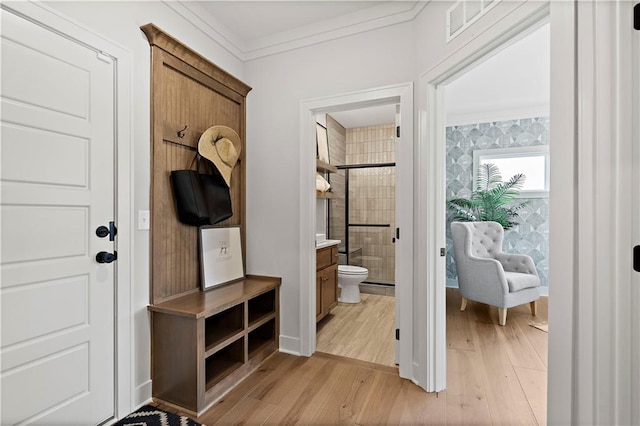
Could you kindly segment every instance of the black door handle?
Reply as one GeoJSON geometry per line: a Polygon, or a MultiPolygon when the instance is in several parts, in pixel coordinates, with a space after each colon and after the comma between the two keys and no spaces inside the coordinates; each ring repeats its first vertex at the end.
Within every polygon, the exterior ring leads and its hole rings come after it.
{"type": "Polygon", "coordinates": [[[111,263],[116,260],[117,260],[117,252],[114,251],[114,253],[109,253],[104,251],[100,251],[100,252],[96,254],[96,261],[99,263],[111,263]]]}
{"type": "Polygon", "coordinates": [[[633,250],[633,269],[638,272],[640,272],[640,245],[636,245],[633,250]]]}
{"type": "Polygon", "coordinates": [[[98,227],[95,232],[98,237],[103,238],[107,236],[109,236],[109,241],[114,241],[115,237],[117,233],[117,227],[116,227],[114,222],[112,221],[110,222],[109,223],[109,227],[103,225],[98,227]]]}

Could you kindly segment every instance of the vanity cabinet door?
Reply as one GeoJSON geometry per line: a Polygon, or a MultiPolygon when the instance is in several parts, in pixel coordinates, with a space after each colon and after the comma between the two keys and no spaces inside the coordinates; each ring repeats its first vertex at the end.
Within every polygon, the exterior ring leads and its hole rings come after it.
{"type": "Polygon", "coordinates": [[[337,265],[333,265],[323,270],[322,287],[322,310],[325,315],[332,309],[337,305],[337,297],[338,293],[337,284],[337,265]]]}
{"type": "Polygon", "coordinates": [[[317,266],[316,275],[316,321],[318,321],[328,314],[330,310],[337,306],[338,300],[338,279],[337,264],[338,250],[337,245],[316,250],[316,257],[317,266]]]}
{"type": "Polygon", "coordinates": [[[323,315],[322,306],[322,282],[323,275],[322,271],[319,271],[316,276],[316,321],[321,319],[323,315]]]}

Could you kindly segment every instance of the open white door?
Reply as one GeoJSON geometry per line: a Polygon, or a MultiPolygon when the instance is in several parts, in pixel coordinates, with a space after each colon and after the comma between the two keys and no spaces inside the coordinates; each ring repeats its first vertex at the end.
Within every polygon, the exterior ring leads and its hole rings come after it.
{"type": "Polygon", "coordinates": [[[633,126],[633,159],[632,182],[630,186],[633,190],[632,197],[633,209],[631,217],[636,219],[632,221],[632,239],[635,246],[635,270],[632,274],[631,290],[632,294],[631,308],[631,324],[632,336],[631,359],[633,363],[631,373],[631,401],[636,401],[632,405],[631,424],[640,424],[640,383],[640,259],[640,2],[635,1],[635,29],[631,45],[632,51],[632,68],[631,72],[633,89],[633,116],[632,120],[633,126]]]}
{"type": "MultiPolygon", "coordinates": [[[[396,365],[400,365],[400,341],[398,337],[399,332],[396,332],[395,349],[395,361],[396,365]]],[[[398,330],[400,329],[400,303],[395,302],[395,329],[398,330]]],[[[395,123],[396,129],[400,129],[401,118],[401,114],[400,105],[397,103],[396,108],[395,123]]],[[[396,264],[395,273],[395,282],[398,283],[398,268],[396,264]]],[[[396,147],[398,144],[400,139],[399,136],[398,131],[396,131],[395,139],[396,141],[396,147]]],[[[398,210],[398,202],[396,199],[396,216],[399,217],[398,210]]],[[[396,249],[395,258],[398,259],[398,254],[396,249]]]]}
{"type": "Polygon", "coordinates": [[[114,416],[114,263],[98,263],[96,256],[98,252],[113,253],[114,243],[109,237],[98,237],[96,230],[114,219],[114,67],[110,58],[91,49],[84,44],[7,10],[1,10],[1,51],[2,57],[1,114],[1,303],[2,409],[0,424],[32,423],[45,424],[98,424],[114,416]]]}

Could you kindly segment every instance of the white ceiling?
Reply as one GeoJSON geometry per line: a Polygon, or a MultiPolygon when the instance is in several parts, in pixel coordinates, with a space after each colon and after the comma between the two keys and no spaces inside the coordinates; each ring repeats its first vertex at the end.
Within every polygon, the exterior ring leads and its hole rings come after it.
{"type": "Polygon", "coordinates": [[[210,1],[201,3],[202,7],[212,15],[221,21],[240,38],[246,41],[261,38],[297,28],[301,28],[337,17],[367,9],[380,3],[375,1],[239,1],[210,1]]]}
{"type": "Polygon", "coordinates": [[[245,61],[317,43],[412,20],[425,6],[431,0],[413,1],[331,1],[320,0],[298,1],[179,1],[165,1],[165,3],[218,42],[238,58],[245,61]]]}
{"type": "Polygon", "coordinates": [[[363,127],[386,124],[395,123],[396,108],[396,104],[390,104],[386,105],[383,105],[358,109],[338,112],[333,112],[329,114],[346,129],[363,127]]]}

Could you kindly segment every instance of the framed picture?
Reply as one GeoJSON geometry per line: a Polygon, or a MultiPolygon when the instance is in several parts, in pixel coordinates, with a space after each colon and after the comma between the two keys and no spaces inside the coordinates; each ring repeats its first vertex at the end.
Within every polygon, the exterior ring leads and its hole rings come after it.
{"type": "Polygon", "coordinates": [[[238,226],[230,227],[203,227],[199,228],[200,236],[201,285],[203,291],[221,285],[244,279],[244,273],[240,233],[240,229],[238,226]]]}
{"type": "Polygon", "coordinates": [[[323,162],[330,163],[329,151],[328,142],[327,128],[320,124],[316,122],[316,129],[317,149],[318,159],[323,162]]]}

